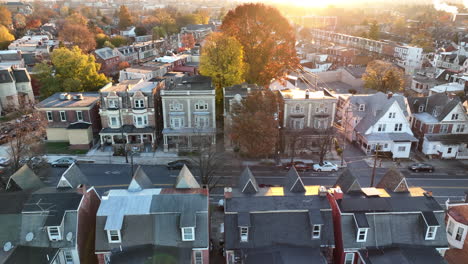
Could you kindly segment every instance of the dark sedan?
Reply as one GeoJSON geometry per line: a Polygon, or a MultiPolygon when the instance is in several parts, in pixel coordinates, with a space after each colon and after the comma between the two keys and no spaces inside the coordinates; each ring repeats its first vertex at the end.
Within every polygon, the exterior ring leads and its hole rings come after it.
{"type": "Polygon", "coordinates": [[[284,169],[288,170],[293,166],[295,167],[297,171],[302,171],[304,172],[310,170],[312,167],[308,165],[301,161],[295,161],[297,162],[288,163],[284,165],[283,166],[284,169]]]}
{"type": "Polygon", "coordinates": [[[181,170],[185,164],[188,168],[192,167],[192,165],[190,161],[184,160],[178,160],[170,162],[167,164],[167,168],[170,170],[181,170]]]}
{"type": "Polygon", "coordinates": [[[408,169],[415,172],[424,171],[432,172],[434,171],[434,167],[432,165],[423,163],[416,163],[409,166],[408,169]]]}

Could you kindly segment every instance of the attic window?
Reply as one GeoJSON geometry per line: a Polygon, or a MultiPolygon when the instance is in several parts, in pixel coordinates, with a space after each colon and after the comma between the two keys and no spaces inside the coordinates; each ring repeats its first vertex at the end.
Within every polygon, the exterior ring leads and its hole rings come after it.
{"type": "Polygon", "coordinates": [[[109,230],[107,231],[108,239],[109,243],[121,243],[121,235],[120,230],[109,230]]]}
{"type": "Polygon", "coordinates": [[[358,231],[357,236],[357,240],[355,241],[360,242],[366,242],[367,238],[368,228],[359,228],[358,231]]]}
{"type": "Polygon", "coordinates": [[[62,240],[61,235],[60,228],[57,226],[50,226],[52,227],[47,227],[49,239],[51,241],[57,241],[62,240]]]}
{"type": "Polygon", "coordinates": [[[422,105],[420,105],[418,109],[418,113],[419,111],[420,113],[424,111],[424,106],[422,105]]]}
{"type": "Polygon", "coordinates": [[[313,225],[312,236],[313,240],[314,239],[320,238],[321,230],[321,225],[313,225]]]}
{"type": "Polygon", "coordinates": [[[240,227],[240,241],[243,242],[248,242],[248,234],[249,228],[247,227],[240,227]]]}
{"type": "Polygon", "coordinates": [[[182,233],[182,241],[193,241],[195,240],[194,227],[183,227],[182,229],[181,227],[182,233]]]}
{"type": "Polygon", "coordinates": [[[434,240],[437,232],[438,227],[436,226],[428,226],[426,232],[425,240],[434,240]]]}
{"type": "Polygon", "coordinates": [[[457,232],[455,238],[457,241],[461,241],[465,230],[463,227],[458,227],[457,232]]]}
{"type": "Polygon", "coordinates": [[[359,110],[360,111],[364,111],[365,109],[365,105],[364,104],[360,104],[359,107],[358,111],[359,110]]]}
{"type": "Polygon", "coordinates": [[[434,240],[436,236],[437,230],[440,225],[438,221],[433,212],[429,211],[427,212],[421,212],[426,228],[425,240],[434,240]]]}

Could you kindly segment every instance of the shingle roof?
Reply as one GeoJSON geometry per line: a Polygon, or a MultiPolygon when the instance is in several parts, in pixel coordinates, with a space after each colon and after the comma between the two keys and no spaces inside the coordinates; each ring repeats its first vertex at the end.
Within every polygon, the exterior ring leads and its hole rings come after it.
{"type": "Polygon", "coordinates": [[[361,187],[357,179],[352,173],[349,169],[345,169],[337,180],[334,186],[335,187],[339,186],[343,192],[344,193],[356,192],[360,192],[361,191],[361,187]]]}
{"type": "Polygon", "coordinates": [[[285,180],[284,188],[289,192],[298,193],[302,193],[306,191],[302,180],[294,166],[292,166],[286,175],[285,180]]]}
{"type": "Polygon", "coordinates": [[[381,249],[359,250],[360,255],[364,258],[365,263],[374,264],[398,263],[401,264],[443,264],[447,263],[435,247],[415,247],[406,246],[402,247],[398,247],[381,249]]]}
{"type": "Polygon", "coordinates": [[[73,163],[62,175],[56,188],[63,187],[76,189],[81,184],[85,185],[89,185],[88,179],[87,178],[82,172],[79,167],[76,163],[73,163]]]}
{"type": "Polygon", "coordinates": [[[144,171],[141,166],[138,166],[134,174],[131,182],[128,188],[129,191],[140,191],[144,189],[152,188],[153,186],[152,182],[144,171]]]}
{"type": "Polygon", "coordinates": [[[185,164],[184,165],[177,177],[176,180],[175,188],[180,189],[200,188],[199,184],[193,175],[185,164]]]}
{"type": "Polygon", "coordinates": [[[164,261],[168,261],[168,263],[190,263],[191,261],[193,252],[191,248],[172,247],[162,246],[144,245],[142,246],[136,246],[123,248],[123,251],[117,250],[111,253],[110,259],[110,263],[117,264],[130,264],[153,263],[167,263],[164,261]]]}
{"type": "Polygon", "coordinates": [[[262,248],[248,249],[244,250],[245,258],[244,263],[247,264],[269,263],[280,264],[326,264],[327,262],[321,252],[319,247],[301,247],[285,245],[274,245],[276,246],[262,248]]]}
{"type": "Polygon", "coordinates": [[[0,68],[0,83],[10,83],[14,82],[14,79],[11,72],[11,69],[7,68],[0,68]]]}
{"type": "Polygon", "coordinates": [[[248,194],[252,194],[257,192],[258,190],[258,185],[255,178],[252,173],[248,167],[246,167],[242,173],[239,179],[239,185],[238,183],[239,188],[243,193],[248,194]]]}
{"type": "Polygon", "coordinates": [[[408,101],[413,113],[418,113],[418,109],[420,105],[424,105],[424,112],[425,112],[435,117],[439,121],[443,120],[457,105],[461,103],[458,97],[451,98],[445,93],[436,93],[428,97],[417,97],[409,98],[408,101]],[[435,111],[439,114],[434,115],[435,111]]]}
{"type": "Polygon", "coordinates": [[[51,260],[55,257],[59,250],[58,248],[44,247],[16,246],[12,254],[8,258],[4,264],[17,264],[21,263],[28,264],[26,263],[45,264],[49,264],[51,260]]]}
{"type": "Polygon", "coordinates": [[[387,189],[393,192],[408,192],[408,186],[406,180],[406,179],[402,173],[398,170],[394,168],[390,168],[384,175],[376,186],[378,188],[382,188],[387,189]]]}
{"type": "Polygon", "coordinates": [[[11,176],[9,180],[7,185],[7,189],[12,186],[13,182],[17,186],[22,190],[28,190],[32,191],[37,190],[45,186],[44,185],[44,184],[36,174],[30,169],[28,165],[25,164],[17,171],[11,176]]]}
{"type": "Polygon", "coordinates": [[[31,82],[31,79],[29,74],[27,70],[22,68],[16,68],[18,69],[14,69],[13,72],[15,79],[15,81],[20,83],[21,82],[31,82]]]}

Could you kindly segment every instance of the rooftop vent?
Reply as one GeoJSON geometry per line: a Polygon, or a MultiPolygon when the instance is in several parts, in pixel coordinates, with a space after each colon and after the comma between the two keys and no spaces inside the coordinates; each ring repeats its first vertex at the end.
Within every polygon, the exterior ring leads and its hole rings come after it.
{"type": "Polygon", "coordinates": [[[61,93],[59,97],[61,101],[62,100],[70,100],[71,98],[71,96],[67,93],[61,93]]]}
{"type": "Polygon", "coordinates": [[[83,96],[80,92],[79,94],[77,94],[73,96],[73,100],[78,100],[76,101],[83,100],[83,96]]]}

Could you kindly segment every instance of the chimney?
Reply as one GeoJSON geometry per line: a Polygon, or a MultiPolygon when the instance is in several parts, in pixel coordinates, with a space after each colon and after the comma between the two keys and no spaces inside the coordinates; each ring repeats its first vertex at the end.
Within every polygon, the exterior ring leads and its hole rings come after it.
{"type": "Polygon", "coordinates": [[[333,196],[334,196],[336,200],[342,200],[343,198],[343,193],[340,187],[338,185],[337,187],[333,189],[333,196]]]}
{"type": "Polygon", "coordinates": [[[328,192],[326,187],[324,186],[320,186],[319,189],[319,196],[322,197],[326,197],[328,192]]]}
{"type": "Polygon", "coordinates": [[[244,82],[243,84],[242,82],[241,88],[248,88],[248,86],[246,82],[244,82]]]}
{"type": "Polygon", "coordinates": [[[387,98],[390,99],[392,98],[393,94],[394,93],[390,92],[387,94],[387,98]]]}
{"type": "Polygon", "coordinates": [[[432,191],[426,191],[423,193],[425,197],[432,197],[432,191]]]}
{"type": "Polygon", "coordinates": [[[453,93],[449,92],[447,93],[447,97],[451,100],[452,100],[457,96],[453,93]]]}
{"type": "Polygon", "coordinates": [[[82,184],[79,184],[76,189],[77,193],[79,193],[85,195],[87,191],[86,185],[82,184]]]}
{"type": "Polygon", "coordinates": [[[309,99],[309,91],[310,90],[306,89],[305,94],[305,99],[309,99]]]}
{"type": "Polygon", "coordinates": [[[229,199],[232,198],[232,188],[230,187],[225,187],[224,190],[224,197],[225,199],[229,199]]]}

